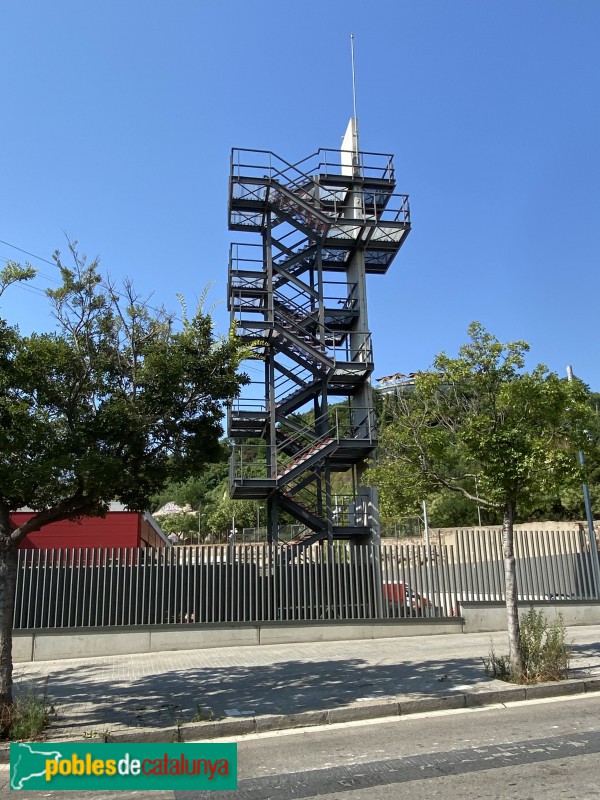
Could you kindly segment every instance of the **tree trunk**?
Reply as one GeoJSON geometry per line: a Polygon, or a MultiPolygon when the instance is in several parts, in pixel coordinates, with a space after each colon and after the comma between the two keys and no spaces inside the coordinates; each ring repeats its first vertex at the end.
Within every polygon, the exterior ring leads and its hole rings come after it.
{"type": "Polygon", "coordinates": [[[514,513],[514,504],[508,503],[504,510],[502,536],[505,578],[505,592],[508,627],[509,657],[513,674],[520,677],[524,670],[524,661],[520,641],[517,597],[516,564],[514,554],[514,533],[513,529],[514,513]]]}
{"type": "Polygon", "coordinates": [[[2,538],[0,542],[0,709],[13,703],[12,689],[13,685],[12,678],[13,665],[12,660],[12,632],[17,572],[17,544],[2,538]]]}

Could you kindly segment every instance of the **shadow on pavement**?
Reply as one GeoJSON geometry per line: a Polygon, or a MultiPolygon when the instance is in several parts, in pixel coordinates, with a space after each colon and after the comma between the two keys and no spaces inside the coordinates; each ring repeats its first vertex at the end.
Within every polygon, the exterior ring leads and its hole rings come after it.
{"type": "Polygon", "coordinates": [[[63,663],[61,669],[50,674],[47,687],[48,698],[57,708],[59,716],[55,724],[61,726],[76,726],[82,730],[123,726],[162,727],[193,720],[200,706],[209,706],[217,717],[224,716],[227,709],[254,714],[277,714],[334,708],[362,700],[382,699],[407,694],[447,693],[456,687],[487,680],[480,659],[471,658],[378,665],[357,658],[314,661],[294,660],[259,666],[194,668],[108,682],[98,681],[98,668],[92,665],[70,666],[63,663]]]}

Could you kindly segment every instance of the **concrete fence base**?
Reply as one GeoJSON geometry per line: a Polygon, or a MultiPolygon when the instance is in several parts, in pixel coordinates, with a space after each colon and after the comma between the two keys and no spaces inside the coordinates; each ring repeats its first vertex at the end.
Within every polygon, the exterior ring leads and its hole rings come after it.
{"type": "Polygon", "coordinates": [[[456,619],[416,619],[383,621],[283,622],[252,624],[215,624],[197,625],[191,624],[164,626],[39,630],[14,631],[13,636],[13,658],[15,662],[37,661],[157,652],[163,651],[225,647],[236,647],[326,641],[363,640],[462,632],[462,620],[456,619]]]}
{"type": "MultiPolygon", "coordinates": [[[[38,661],[146,653],[165,651],[222,647],[237,647],[327,641],[364,640],[396,637],[503,631],[507,626],[505,604],[485,602],[463,602],[461,606],[461,617],[440,619],[403,619],[383,621],[354,620],[299,622],[277,622],[254,624],[242,623],[193,625],[149,626],[14,631],[13,636],[13,657],[15,662],[38,661]]],[[[600,624],[600,601],[583,602],[567,601],[559,604],[534,602],[533,607],[544,612],[550,622],[561,613],[566,626],[600,624]]],[[[520,603],[520,614],[526,613],[532,604],[520,603]]]]}
{"type": "MultiPolygon", "coordinates": [[[[595,625],[600,623],[600,601],[566,601],[559,603],[533,601],[533,603],[519,602],[519,617],[527,613],[531,607],[543,612],[550,623],[561,615],[566,626],[595,625]]],[[[507,616],[505,603],[477,602],[461,602],[460,607],[464,633],[493,632],[505,630],[507,626],[507,616]]]]}

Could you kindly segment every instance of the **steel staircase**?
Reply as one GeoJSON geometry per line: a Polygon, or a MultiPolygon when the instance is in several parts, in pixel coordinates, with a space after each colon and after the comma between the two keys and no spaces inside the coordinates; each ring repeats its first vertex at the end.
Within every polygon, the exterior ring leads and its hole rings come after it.
{"type": "Polygon", "coordinates": [[[348,169],[329,151],[322,151],[294,165],[267,151],[233,150],[232,154],[229,199],[229,229],[260,235],[261,243],[235,242],[230,253],[228,304],[235,331],[251,348],[251,356],[263,365],[262,394],[235,398],[228,411],[229,436],[234,440],[230,470],[231,496],[261,499],[267,502],[270,538],[276,538],[279,513],[286,513],[309,529],[293,543],[307,545],[324,538],[363,538],[371,534],[366,511],[356,495],[346,500],[343,514],[332,498],[332,476],[339,472],[353,473],[355,486],[364,459],[373,452],[376,442],[369,378],[373,368],[370,335],[364,327],[356,292],[363,291],[364,271],[385,272],[410,229],[407,198],[401,195],[400,212],[389,215],[395,182],[391,157],[381,156],[376,167],[368,166],[366,155],[360,154],[360,174],[348,169]],[[346,405],[331,406],[331,398],[346,405]],[[356,272],[359,284],[349,279],[356,272]]]}

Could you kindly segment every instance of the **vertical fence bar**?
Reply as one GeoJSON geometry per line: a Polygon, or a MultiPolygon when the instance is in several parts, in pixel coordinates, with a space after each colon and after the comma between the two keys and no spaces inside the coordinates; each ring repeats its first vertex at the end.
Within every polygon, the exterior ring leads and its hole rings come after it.
{"type": "Polygon", "coordinates": [[[156,624],[164,624],[168,617],[168,595],[167,597],[169,582],[169,568],[170,548],[160,548],[157,553],[157,570],[156,574],[157,584],[157,589],[159,586],[159,606],[156,624]]]}
{"type": "Polygon", "coordinates": [[[197,595],[196,606],[198,614],[196,621],[204,623],[208,622],[210,613],[209,593],[207,586],[207,577],[205,568],[204,545],[196,546],[196,564],[197,580],[196,589],[197,595]]]}
{"type": "Polygon", "coordinates": [[[489,601],[492,599],[492,561],[490,547],[490,542],[488,534],[486,530],[480,530],[478,534],[481,548],[481,559],[482,557],[481,567],[485,591],[484,594],[483,599],[489,601]]]}
{"type": "Polygon", "coordinates": [[[221,584],[219,615],[219,622],[228,622],[229,596],[229,545],[223,545],[221,548],[221,565],[220,570],[222,586],[221,584]]]}
{"type": "Polygon", "coordinates": [[[80,621],[80,625],[86,627],[90,626],[91,622],[89,615],[89,601],[87,600],[89,591],[88,585],[91,584],[91,577],[88,581],[87,551],[82,548],[78,548],[78,560],[79,572],[82,577],[81,588],[81,594],[78,594],[77,603],[81,611],[80,621]]]}
{"type": "Polygon", "coordinates": [[[574,582],[574,559],[569,551],[567,544],[567,532],[556,531],[552,531],[552,548],[554,551],[554,559],[556,563],[556,569],[560,586],[560,594],[564,595],[565,600],[573,596],[574,582]]]}
{"type": "Polygon", "coordinates": [[[165,570],[167,548],[160,548],[155,550],[152,555],[153,569],[152,571],[154,583],[153,589],[155,601],[154,604],[154,617],[153,624],[161,624],[163,620],[164,596],[165,570]]]}
{"type": "MultiPolygon", "coordinates": [[[[75,567],[74,548],[68,548],[66,556],[67,560],[67,584],[65,587],[65,609],[64,607],[66,627],[71,627],[73,624],[73,612],[74,606],[78,601],[78,597],[74,595],[75,567]]],[[[91,619],[89,623],[97,627],[98,606],[97,601],[93,622],[91,619]]],[[[91,552],[95,554],[95,548],[91,552]]],[[[97,591],[96,593],[96,602],[97,600],[97,591]]]]}
{"type": "Polygon", "coordinates": [[[497,568],[497,595],[499,601],[505,601],[505,569],[504,558],[503,535],[502,531],[495,531],[495,545],[497,556],[496,560],[497,568]]]}
{"type": "Polygon", "coordinates": [[[62,618],[63,598],[64,582],[63,584],[64,563],[63,554],[64,550],[60,547],[56,552],[56,585],[54,603],[54,628],[61,627],[62,618]]]}
{"type": "Polygon", "coordinates": [[[365,570],[365,560],[364,545],[359,545],[360,561],[360,571],[361,593],[361,619],[368,619],[370,614],[370,610],[368,606],[367,592],[365,570]]]}
{"type": "Polygon", "coordinates": [[[535,553],[534,566],[538,588],[538,595],[541,600],[547,593],[548,584],[541,539],[538,531],[534,531],[535,553]]]}
{"type": "MultiPolygon", "coordinates": [[[[93,623],[90,618],[90,623],[96,627],[99,626],[99,618],[101,606],[100,603],[100,568],[98,563],[99,559],[99,549],[93,547],[91,551],[92,573],[94,577],[93,581],[95,589],[95,605],[93,617],[93,623]]],[[[74,566],[72,552],[69,559],[70,565],[70,596],[71,596],[74,566]]],[[[70,612],[69,610],[69,621],[70,619],[70,612]]]]}
{"type": "Polygon", "coordinates": [[[363,563],[365,586],[365,611],[367,619],[372,619],[375,615],[375,611],[372,594],[373,585],[372,576],[372,555],[371,546],[367,544],[368,545],[363,545],[363,563]]]}
{"type": "Polygon", "coordinates": [[[132,615],[133,625],[139,625],[143,600],[142,586],[143,578],[143,570],[142,565],[145,548],[141,547],[134,550],[134,572],[135,596],[132,605],[133,612],[132,615]]]}
{"type": "Polygon", "coordinates": [[[334,596],[334,619],[344,619],[343,611],[341,585],[340,554],[339,547],[340,543],[337,541],[333,549],[333,562],[332,566],[333,570],[334,596]]]}
{"type": "Polygon", "coordinates": [[[203,592],[203,596],[204,600],[202,610],[202,622],[213,622],[214,589],[211,585],[208,566],[207,546],[200,546],[201,568],[201,577],[203,592]]]}
{"type": "Polygon", "coordinates": [[[470,537],[473,543],[473,558],[475,562],[475,576],[477,587],[477,597],[480,602],[485,599],[485,586],[483,582],[483,562],[481,558],[481,530],[471,532],[470,537]]]}
{"type": "Polygon", "coordinates": [[[267,579],[265,583],[266,598],[267,602],[266,617],[267,620],[272,620],[272,610],[274,587],[275,579],[271,555],[272,555],[272,544],[262,545],[265,550],[265,575],[267,579]]]}
{"type": "Polygon", "coordinates": [[[404,598],[407,615],[411,617],[411,618],[415,616],[414,600],[414,593],[416,580],[415,573],[415,546],[412,544],[406,546],[407,554],[407,579],[404,588],[404,598]]]}
{"type": "Polygon", "coordinates": [[[39,623],[37,620],[37,613],[36,616],[36,627],[47,627],[45,615],[45,611],[47,603],[47,598],[46,591],[48,555],[50,551],[46,549],[43,552],[44,556],[43,561],[43,569],[41,570],[42,584],[42,589],[41,596],[38,594],[40,600],[39,609],[39,623]]]}
{"type": "Polygon", "coordinates": [[[591,599],[593,596],[592,584],[591,561],[592,554],[589,552],[583,537],[583,532],[579,530],[578,534],[573,534],[577,542],[577,552],[579,556],[580,570],[579,568],[580,581],[582,590],[580,594],[582,598],[591,599]]]}
{"type": "Polygon", "coordinates": [[[452,612],[453,608],[452,597],[452,589],[450,575],[449,554],[447,545],[439,545],[440,552],[441,564],[443,576],[443,603],[442,607],[444,611],[444,616],[448,617],[453,616],[452,612]]]}
{"type": "Polygon", "coordinates": [[[351,619],[357,618],[356,599],[355,560],[355,552],[356,548],[355,545],[351,544],[349,549],[348,558],[348,571],[349,593],[349,606],[350,604],[349,614],[351,619]]]}
{"type": "Polygon", "coordinates": [[[341,562],[341,571],[342,579],[340,588],[342,600],[342,618],[346,619],[350,619],[350,610],[348,592],[348,545],[344,544],[343,555],[341,562]]]}
{"type": "Polygon", "coordinates": [[[463,530],[456,531],[456,550],[455,548],[456,562],[455,569],[457,580],[457,585],[459,589],[459,593],[458,598],[460,603],[469,599],[467,579],[466,578],[466,555],[464,541],[463,530]]]}
{"type": "Polygon", "coordinates": [[[587,595],[589,599],[596,599],[594,587],[595,586],[594,575],[593,562],[594,555],[591,549],[591,544],[585,541],[585,537],[583,531],[580,531],[579,537],[581,544],[580,551],[581,549],[582,558],[585,563],[585,572],[587,580],[587,595]]]}
{"type": "Polygon", "coordinates": [[[49,628],[53,627],[52,622],[52,606],[55,599],[55,573],[56,551],[53,549],[49,551],[50,556],[49,559],[49,570],[48,593],[46,601],[46,609],[47,627],[49,628]]]}
{"type": "Polygon", "coordinates": [[[193,609],[194,598],[193,597],[192,584],[195,583],[195,571],[193,568],[193,545],[185,545],[184,562],[182,566],[183,573],[185,576],[185,581],[182,580],[182,586],[185,582],[185,601],[183,597],[184,592],[182,587],[182,603],[184,603],[183,618],[188,624],[194,623],[196,621],[193,609]]]}
{"type": "Polygon", "coordinates": [[[179,623],[186,622],[186,612],[184,600],[185,578],[186,555],[187,549],[186,545],[173,548],[176,561],[176,567],[175,574],[176,578],[175,585],[175,605],[174,622],[179,623]]]}
{"type": "Polygon", "coordinates": [[[594,583],[594,579],[592,555],[589,544],[586,540],[585,535],[581,529],[578,536],[579,540],[579,551],[581,555],[584,568],[586,584],[586,597],[589,599],[595,599],[594,583]]]}
{"type": "Polygon", "coordinates": [[[454,606],[457,615],[461,613],[461,604],[463,600],[463,596],[460,567],[460,556],[458,550],[458,536],[456,539],[456,545],[450,545],[450,554],[452,569],[452,573],[454,589],[454,606]]]}
{"type": "Polygon", "coordinates": [[[481,528],[480,534],[483,547],[483,555],[485,566],[485,575],[487,587],[487,595],[485,599],[491,601],[492,599],[494,583],[493,578],[493,571],[491,545],[488,532],[481,528]]]}
{"type": "Polygon", "coordinates": [[[546,532],[542,534],[544,539],[547,552],[547,556],[546,563],[551,589],[548,593],[554,595],[555,598],[560,594],[559,587],[558,566],[556,562],[556,556],[553,545],[552,532],[546,532]]]}
{"type": "Polygon", "coordinates": [[[142,578],[141,603],[141,611],[139,619],[141,624],[148,624],[148,615],[146,611],[147,607],[147,581],[148,559],[148,547],[144,547],[141,552],[142,558],[141,570],[142,578]]]}
{"type": "Polygon", "coordinates": [[[23,608],[21,612],[21,627],[23,627],[25,622],[25,627],[35,627],[31,622],[32,616],[33,603],[32,599],[33,595],[34,577],[36,573],[35,562],[36,564],[35,551],[33,550],[24,551],[26,555],[24,569],[24,577],[26,576],[28,580],[27,607],[25,616],[23,614],[23,608]]]}
{"type": "Polygon", "coordinates": [[[575,530],[569,532],[569,545],[573,554],[574,576],[575,597],[580,600],[585,599],[588,595],[585,574],[586,553],[579,548],[579,538],[575,530]]]}
{"type": "Polygon", "coordinates": [[[548,574],[550,591],[549,594],[553,594],[555,599],[558,593],[558,577],[552,543],[550,532],[543,532],[542,534],[544,541],[547,554],[546,559],[546,567],[548,574]]]}
{"type": "Polygon", "coordinates": [[[276,584],[276,590],[274,608],[274,620],[281,620],[282,607],[286,589],[285,581],[286,559],[286,554],[278,545],[274,550],[277,577],[276,584]]]}
{"type": "Polygon", "coordinates": [[[21,629],[21,619],[23,610],[25,593],[24,578],[24,571],[23,566],[27,561],[26,549],[25,551],[17,551],[17,570],[15,590],[15,598],[12,611],[12,629],[21,629]]]}
{"type": "Polygon", "coordinates": [[[568,587],[572,582],[566,577],[570,572],[566,563],[568,556],[567,551],[562,549],[562,537],[560,533],[553,530],[549,532],[550,548],[552,551],[552,558],[553,572],[555,579],[555,589],[554,593],[557,598],[562,598],[566,599],[570,592],[568,587]]]}
{"type": "MultiPolygon", "coordinates": [[[[109,582],[108,591],[108,601],[107,606],[108,616],[107,614],[108,621],[108,625],[113,625],[113,610],[114,606],[113,597],[113,583],[115,562],[114,553],[114,548],[110,548],[110,550],[106,553],[110,552],[110,558],[107,564],[109,582]]],[[[85,582],[85,571],[83,577],[85,582]]]]}
{"type": "Polygon", "coordinates": [[[179,565],[178,548],[172,547],[169,550],[169,565],[168,574],[169,578],[167,599],[168,605],[167,621],[170,623],[178,621],[178,611],[177,607],[178,597],[178,569],[179,565]]]}
{"type": "Polygon", "coordinates": [[[543,532],[540,532],[540,538],[542,559],[541,563],[544,571],[544,582],[545,590],[544,594],[547,595],[554,593],[554,582],[552,570],[552,566],[550,562],[548,550],[548,545],[546,537],[543,532]]]}
{"type": "Polygon", "coordinates": [[[399,614],[398,604],[396,600],[396,595],[400,590],[399,586],[398,569],[398,547],[397,542],[387,546],[386,581],[384,595],[384,605],[388,618],[396,619],[399,614]]]}
{"type": "Polygon", "coordinates": [[[25,588],[26,582],[26,570],[28,558],[27,554],[29,550],[17,551],[17,573],[15,593],[15,602],[13,608],[13,619],[12,623],[13,629],[20,629],[24,627],[22,623],[23,621],[24,601],[26,592],[25,588]]]}
{"type": "Polygon", "coordinates": [[[439,545],[435,544],[431,549],[433,556],[432,572],[434,575],[434,593],[432,597],[433,604],[432,607],[432,616],[436,618],[446,615],[444,611],[445,586],[444,582],[443,563],[439,549],[439,545]]]}
{"type": "Polygon", "coordinates": [[[570,599],[579,599],[578,582],[578,578],[577,574],[579,561],[575,550],[573,546],[574,542],[572,535],[572,531],[557,532],[559,541],[558,545],[563,555],[558,562],[562,564],[562,573],[565,590],[565,595],[569,595],[570,599]]]}
{"type": "Polygon", "coordinates": [[[400,589],[400,549],[397,540],[389,546],[390,560],[388,578],[389,583],[385,600],[390,618],[395,619],[400,616],[399,604],[396,596],[400,589]]]}
{"type": "Polygon", "coordinates": [[[392,575],[393,565],[393,558],[392,547],[388,545],[384,545],[381,549],[382,565],[381,571],[382,577],[382,612],[384,619],[388,619],[393,616],[392,604],[390,602],[390,595],[393,591],[393,587],[394,583],[392,575]]]}
{"type": "Polygon", "coordinates": [[[31,577],[30,582],[31,584],[30,595],[33,599],[30,603],[29,609],[28,624],[29,627],[36,627],[37,623],[37,607],[39,594],[40,570],[41,551],[31,551],[31,577]]]}
{"type": "Polygon", "coordinates": [[[425,567],[425,563],[427,556],[427,549],[425,545],[417,545],[417,560],[416,564],[417,584],[416,590],[417,594],[416,601],[416,609],[418,612],[417,616],[424,617],[428,617],[428,604],[427,600],[429,589],[427,582],[427,572],[425,567]]]}
{"type": "Polygon", "coordinates": [[[398,594],[398,600],[400,607],[401,615],[405,617],[412,616],[410,593],[411,573],[411,549],[412,545],[404,544],[400,546],[402,550],[401,571],[401,583],[398,594]]]}
{"type": "Polygon", "coordinates": [[[34,572],[34,555],[35,551],[31,550],[23,551],[28,555],[24,558],[23,575],[24,587],[27,587],[26,592],[24,588],[23,596],[27,595],[26,605],[21,605],[20,616],[20,627],[24,627],[28,628],[33,626],[30,623],[32,608],[32,588],[34,572]]]}
{"type": "Polygon", "coordinates": [[[239,553],[240,557],[240,584],[242,596],[240,621],[248,621],[248,598],[247,575],[247,555],[248,549],[245,544],[240,547],[239,553]]]}
{"type": "Polygon", "coordinates": [[[193,561],[192,565],[193,579],[192,599],[193,619],[194,623],[199,623],[203,621],[203,588],[202,576],[201,549],[197,544],[193,548],[193,561]]]}
{"type": "Polygon", "coordinates": [[[524,565],[525,561],[524,556],[524,538],[521,531],[513,531],[514,540],[515,572],[517,587],[517,598],[524,598],[523,589],[525,585],[524,570],[524,565]]]}
{"type": "Polygon", "coordinates": [[[285,551],[287,558],[286,574],[287,594],[288,599],[287,604],[288,612],[287,619],[291,613],[291,619],[296,621],[297,617],[298,592],[298,565],[297,560],[299,553],[297,545],[288,545],[285,551]]]}
{"type": "Polygon", "coordinates": [[[572,535],[572,531],[568,531],[556,532],[559,539],[559,547],[564,556],[558,560],[562,565],[562,572],[565,583],[565,588],[570,593],[571,599],[580,599],[578,588],[578,577],[579,561],[576,550],[574,548],[574,541],[572,535]]]}
{"type": "Polygon", "coordinates": [[[413,575],[412,580],[409,584],[409,588],[411,599],[411,605],[413,609],[413,616],[417,617],[421,616],[419,608],[420,603],[419,596],[422,597],[422,588],[420,578],[420,572],[421,566],[420,562],[421,558],[421,545],[412,545],[412,559],[413,575]]]}
{"type": "Polygon", "coordinates": [[[477,601],[480,599],[479,583],[477,572],[477,566],[475,556],[473,549],[474,545],[474,541],[471,532],[465,531],[465,537],[467,550],[469,569],[470,579],[472,587],[472,600],[477,601]]]}
{"type": "MultiPolygon", "coordinates": [[[[119,546],[116,551],[117,553],[117,563],[115,569],[116,586],[115,607],[115,624],[117,625],[122,624],[123,610],[123,606],[119,601],[121,594],[125,594],[122,590],[122,584],[124,583],[125,573],[122,562],[124,549],[119,546]]],[[[87,575],[87,563],[86,565],[86,577],[87,575]]]]}
{"type": "Polygon", "coordinates": [[[525,569],[523,571],[526,577],[527,585],[527,591],[528,599],[534,600],[536,595],[535,588],[536,588],[533,576],[532,561],[530,546],[530,537],[528,532],[523,532],[524,565],[525,569]]]}
{"type": "Polygon", "coordinates": [[[264,563],[264,545],[257,545],[253,552],[256,554],[254,571],[255,581],[255,591],[256,617],[257,621],[263,621],[264,617],[263,604],[263,594],[264,574],[265,570],[264,563]]]}
{"type": "Polygon", "coordinates": [[[536,536],[538,537],[539,551],[538,563],[541,578],[539,600],[546,600],[550,594],[554,593],[554,584],[551,569],[551,565],[548,557],[545,534],[541,531],[537,531],[536,536]]]}

